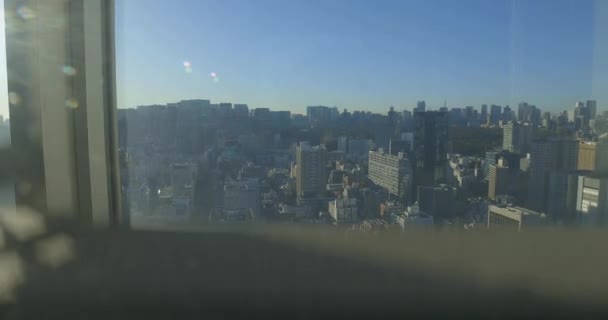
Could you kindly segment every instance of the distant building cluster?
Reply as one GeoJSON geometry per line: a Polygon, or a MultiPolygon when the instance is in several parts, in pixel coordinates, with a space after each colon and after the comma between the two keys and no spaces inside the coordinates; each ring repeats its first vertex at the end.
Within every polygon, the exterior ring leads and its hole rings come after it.
{"type": "Polygon", "coordinates": [[[608,137],[594,131],[594,122],[597,117],[597,103],[591,100],[577,103],[572,109],[558,114],[544,113],[536,106],[523,102],[513,109],[508,106],[488,105],[430,109],[424,101],[419,101],[412,111],[390,108],[387,114],[342,110],[335,107],[309,106],[304,116],[265,108],[250,109],[247,104],[212,103],[208,100],[185,100],[165,105],[140,106],[133,109],[119,109],[118,116],[122,190],[127,207],[134,221],[195,222],[206,224],[271,223],[323,224],[350,231],[371,232],[426,227],[442,228],[527,230],[544,225],[600,225],[606,223],[608,187],[608,137]],[[466,143],[474,145],[485,143],[485,134],[499,130],[503,136],[477,153],[454,153],[452,131],[464,128],[475,134],[466,143]]]}

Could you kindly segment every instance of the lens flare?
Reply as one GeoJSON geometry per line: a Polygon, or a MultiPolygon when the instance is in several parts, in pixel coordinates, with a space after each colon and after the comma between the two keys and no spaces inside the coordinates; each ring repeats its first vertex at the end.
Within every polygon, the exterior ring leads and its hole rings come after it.
{"type": "Polygon", "coordinates": [[[217,78],[217,74],[215,72],[211,72],[210,75],[212,78],[217,78]]]}
{"type": "Polygon", "coordinates": [[[15,92],[9,92],[8,96],[10,104],[15,106],[20,104],[21,100],[21,97],[15,92]]]}
{"type": "Polygon", "coordinates": [[[27,20],[35,18],[35,15],[33,11],[28,7],[24,5],[20,5],[17,10],[17,14],[24,20],[27,20]]]}
{"type": "Polygon", "coordinates": [[[67,65],[62,67],[62,71],[65,75],[69,76],[73,76],[76,75],[77,72],[75,68],[67,65]]]}
{"type": "Polygon", "coordinates": [[[191,68],[192,65],[191,62],[187,61],[184,61],[183,64],[185,68],[191,68]]]}
{"type": "Polygon", "coordinates": [[[68,98],[65,103],[66,107],[70,108],[71,109],[77,109],[79,106],[78,100],[74,98],[68,98]]]}

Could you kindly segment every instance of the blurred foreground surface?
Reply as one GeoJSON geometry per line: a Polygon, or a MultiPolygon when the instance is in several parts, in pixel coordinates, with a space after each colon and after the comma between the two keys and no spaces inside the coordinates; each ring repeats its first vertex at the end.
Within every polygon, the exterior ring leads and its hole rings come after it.
{"type": "Polygon", "coordinates": [[[398,317],[537,318],[542,316],[577,318],[608,318],[606,231],[539,230],[522,233],[456,233],[431,231],[400,234],[353,234],[324,229],[281,227],[236,227],[212,230],[197,226],[175,227],[171,230],[103,231],[73,227],[61,222],[56,227],[32,216],[16,221],[2,218],[3,241],[0,262],[0,297],[3,301],[0,319],[90,319],[207,317],[236,318],[375,318],[398,317]]]}

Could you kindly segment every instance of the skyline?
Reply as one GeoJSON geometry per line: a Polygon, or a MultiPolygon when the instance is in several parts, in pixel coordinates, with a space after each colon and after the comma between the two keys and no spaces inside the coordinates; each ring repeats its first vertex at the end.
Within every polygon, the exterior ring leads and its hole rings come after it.
{"type": "MultiPolygon", "coordinates": [[[[167,103],[187,99],[208,99],[218,102],[247,103],[251,108],[264,107],[304,114],[308,105],[324,105],[341,109],[383,112],[393,105],[397,110],[414,109],[417,100],[425,100],[431,108],[440,108],[446,100],[449,107],[488,104],[515,106],[523,100],[552,113],[573,108],[576,101],[597,99],[599,112],[608,109],[608,20],[608,2],[589,0],[579,1],[557,0],[521,1],[499,0],[489,3],[477,0],[449,1],[383,1],[378,4],[367,1],[291,1],[263,0],[252,3],[241,1],[195,0],[165,1],[132,0],[116,2],[116,43],[118,108],[167,103]]],[[[4,23],[0,27],[0,60],[6,61],[4,23]]],[[[8,116],[7,89],[0,96],[0,115],[8,116]]],[[[0,86],[6,88],[6,63],[0,65],[0,86]]]]}
{"type": "Polygon", "coordinates": [[[163,2],[147,2],[146,11],[141,10],[142,0],[122,2],[117,9],[117,64],[119,108],[201,98],[219,102],[246,103],[253,108],[259,107],[303,113],[307,105],[323,105],[381,112],[394,105],[396,109],[413,109],[417,100],[426,100],[428,105],[438,108],[447,100],[449,106],[492,104],[515,106],[524,100],[552,113],[572,108],[577,100],[598,99],[600,110],[604,110],[608,96],[601,90],[608,82],[608,49],[604,39],[608,39],[608,24],[596,16],[608,16],[608,3],[592,1],[494,1],[490,3],[472,0],[456,3],[448,1],[384,1],[378,4],[361,1],[304,2],[300,1],[281,2],[270,0],[247,3],[240,1],[181,1],[179,7],[163,2]],[[188,61],[191,73],[182,65],[188,61]]]}

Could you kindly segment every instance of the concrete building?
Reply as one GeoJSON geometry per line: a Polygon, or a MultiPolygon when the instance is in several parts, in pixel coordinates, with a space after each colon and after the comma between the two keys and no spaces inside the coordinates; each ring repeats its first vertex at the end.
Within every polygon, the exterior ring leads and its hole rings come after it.
{"type": "Polygon", "coordinates": [[[488,209],[487,228],[495,230],[508,230],[521,231],[530,227],[541,226],[546,223],[546,219],[541,213],[528,209],[520,207],[508,207],[489,205],[488,209]]]}
{"type": "Polygon", "coordinates": [[[591,174],[591,171],[570,170],[570,171],[563,170],[559,171],[553,171],[548,174],[547,197],[545,211],[552,221],[570,225],[576,223],[576,201],[578,189],[578,183],[579,177],[591,174]]]}
{"type": "Polygon", "coordinates": [[[502,119],[502,107],[498,105],[491,105],[490,110],[490,115],[489,117],[490,121],[489,121],[491,125],[498,125],[500,120],[502,119]]]}
{"type": "Polygon", "coordinates": [[[426,105],[425,101],[418,101],[417,104],[416,108],[414,110],[414,114],[418,112],[426,112],[426,105]]]}
{"type": "Polygon", "coordinates": [[[570,139],[548,139],[536,141],[533,146],[530,156],[530,178],[528,200],[528,206],[532,209],[537,211],[546,212],[550,182],[550,172],[567,172],[576,170],[578,157],[578,142],[570,139]]]}
{"type": "Polygon", "coordinates": [[[344,136],[340,136],[338,139],[338,150],[346,153],[352,155],[366,155],[369,151],[371,149],[372,143],[371,139],[352,138],[344,136]]]}
{"type": "Polygon", "coordinates": [[[328,207],[328,212],[335,222],[340,223],[345,223],[354,222],[359,219],[357,201],[355,198],[346,198],[342,199],[336,199],[329,202],[328,207]]]}
{"type": "Polygon", "coordinates": [[[368,172],[370,180],[375,184],[387,190],[389,194],[397,197],[406,204],[411,202],[412,184],[412,180],[413,176],[410,162],[403,153],[397,155],[385,154],[381,148],[379,151],[369,151],[369,168],[368,172]]]}
{"type": "Polygon", "coordinates": [[[490,166],[498,164],[498,160],[502,158],[506,167],[508,167],[514,170],[520,170],[520,158],[521,158],[520,154],[504,150],[500,151],[495,150],[486,152],[484,162],[484,175],[488,180],[490,166]]]}
{"type": "Polygon", "coordinates": [[[511,195],[510,188],[513,178],[512,170],[508,167],[503,165],[502,161],[498,161],[500,162],[495,165],[491,165],[489,169],[488,184],[488,198],[495,200],[497,195],[511,195]]]}
{"type": "Polygon", "coordinates": [[[388,153],[392,155],[397,155],[400,153],[407,154],[411,152],[412,151],[410,142],[392,139],[389,142],[389,149],[388,153]]]}
{"type": "Polygon", "coordinates": [[[596,118],[597,114],[597,101],[595,100],[587,100],[585,106],[587,110],[587,113],[589,120],[594,119],[596,118]]]}
{"type": "Polygon", "coordinates": [[[503,144],[502,149],[512,152],[523,153],[529,153],[531,144],[534,138],[534,129],[531,125],[518,123],[509,123],[503,126],[503,144]]]}
{"type": "Polygon", "coordinates": [[[409,146],[409,150],[412,151],[414,150],[414,141],[415,141],[413,132],[402,132],[400,135],[400,140],[406,142],[409,146]]]}
{"type": "Polygon", "coordinates": [[[338,139],[338,149],[336,150],[346,153],[348,152],[348,137],[344,136],[340,136],[338,139]]]}
{"type": "Polygon", "coordinates": [[[608,174],[608,133],[605,133],[599,137],[596,146],[596,152],[595,169],[598,173],[603,174],[608,174]]]}
{"type": "Polygon", "coordinates": [[[407,207],[405,211],[404,224],[404,228],[411,227],[429,227],[434,225],[434,221],[433,216],[430,215],[421,210],[417,204],[412,205],[407,207]]]}
{"type": "Polygon", "coordinates": [[[380,204],[380,216],[384,218],[384,217],[388,217],[392,215],[403,215],[405,211],[405,206],[399,202],[391,201],[385,201],[380,204]]]}
{"type": "Polygon", "coordinates": [[[446,171],[448,163],[447,155],[448,147],[448,114],[445,112],[419,112],[415,113],[414,153],[415,167],[415,182],[416,186],[433,186],[446,180],[446,171]]]}
{"type": "Polygon", "coordinates": [[[488,122],[488,108],[487,104],[483,104],[482,106],[481,104],[481,110],[480,115],[482,124],[487,124],[488,122]]]}
{"type": "Polygon", "coordinates": [[[247,104],[234,104],[233,111],[233,115],[237,118],[248,118],[249,116],[249,109],[247,104]]]}
{"type": "Polygon", "coordinates": [[[326,123],[330,121],[332,117],[332,113],[331,108],[324,106],[308,106],[307,109],[307,116],[310,124],[319,124],[326,123]]]}
{"type": "Polygon", "coordinates": [[[296,190],[298,198],[314,197],[320,195],[325,189],[327,181],[327,149],[323,146],[311,146],[306,142],[301,142],[299,146],[296,149],[296,190]]]}
{"type": "MultiPolygon", "coordinates": [[[[172,207],[177,215],[187,216],[191,215],[193,206],[194,194],[194,187],[197,175],[197,169],[196,165],[189,163],[175,163],[170,166],[171,193],[172,207]]],[[[151,192],[156,192],[161,193],[160,190],[151,190],[151,192]]]]}
{"type": "Polygon", "coordinates": [[[372,145],[372,141],[369,139],[356,139],[350,138],[347,143],[348,145],[347,149],[348,148],[347,152],[348,154],[357,155],[366,155],[369,151],[372,145]]]}
{"type": "Polygon", "coordinates": [[[418,203],[420,210],[434,217],[436,222],[439,219],[453,216],[455,208],[457,188],[445,185],[441,185],[436,187],[432,186],[418,186],[418,203]]]}
{"type": "Polygon", "coordinates": [[[251,179],[235,180],[227,180],[224,186],[224,210],[241,210],[248,211],[254,219],[259,216],[261,208],[261,200],[258,179],[250,178],[251,179]]]}
{"type": "Polygon", "coordinates": [[[595,170],[596,150],[596,142],[590,142],[580,141],[578,148],[578,159],[577,170],[595,170]]]}
{"type": "Polygon", "coordinates": [[[578,184],[576,200],[577,221],[584,225],[590,225],[594,226],[606,224],[608,215],[608,175],[603,175],[590,174],[588,175],[578,177],[578,184]]]}

